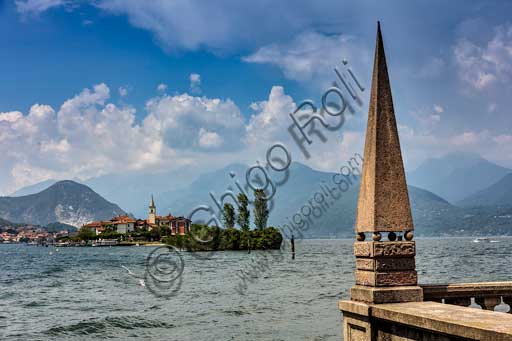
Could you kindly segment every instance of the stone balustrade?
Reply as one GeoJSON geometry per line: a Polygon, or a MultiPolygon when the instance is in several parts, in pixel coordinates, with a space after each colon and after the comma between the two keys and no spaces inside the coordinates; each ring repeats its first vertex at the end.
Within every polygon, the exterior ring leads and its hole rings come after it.
{"type": "Polygon", "coordinates": [[[467,283],[449,284],[427,285],[420,285],[423,290],[424,301],[432,301],[461,306],[471,306],[473,302],[481,307],[482,309],[494,311],[497,305],[503,304],[510,306],[504,310],[509,312],[507,313],[512,313],[512,282],[484,282],[480,283],[467,283]]]}
{"type": "Polygon", "coordinates": [[[339,307],[343,314],[343,333],[345,341],[360,340],[395,341],[430,340],[435,341],[468,340],[512,341],[512,315],[493,311],[483,310],[435,302],[416,302],[381,304],[370,304],[354,301],[339,301],[339,307]]]}

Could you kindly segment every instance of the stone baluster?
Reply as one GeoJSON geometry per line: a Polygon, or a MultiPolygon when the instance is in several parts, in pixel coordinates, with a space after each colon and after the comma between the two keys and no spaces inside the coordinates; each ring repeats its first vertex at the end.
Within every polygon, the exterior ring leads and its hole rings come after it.
{"type": "Polygon", "coordinates": [[[512,314],[512,297],[503,297],[503,302],[508,305],[509,305],[509,308],[508,313],[512,314]]]}
{"type": "Polygon", "coordinates": [[[475,302],[482,307],[482,309],[494,311],[495,306],[499,305],[501,302],[501,298],[499,297],[477,297],[476,299],[475,297],[475,302]]]}
{"type": "Polygon", "coordinates": [[[466,298],[462,297],[461,298],[457,298],[445,299],[445,303],[455,305],[467,307],[470,306],[471,302],[471,298],[469,297],[466,298]]]}

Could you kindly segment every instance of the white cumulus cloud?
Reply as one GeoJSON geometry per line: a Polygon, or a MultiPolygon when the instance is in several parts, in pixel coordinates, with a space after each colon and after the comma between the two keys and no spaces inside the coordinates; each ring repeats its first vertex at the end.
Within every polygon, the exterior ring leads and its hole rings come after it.
{"type": "Polygon", "coordinates": [[[7,193],[21,186],[50,178],[86,178],[102,174],[136,170],[178,167],[200,158],[201,149],[209,150],[224,147],[224,141],[231,143],[226,149],[240,149],[239,132],[244,130],[244,121],[237,107],[232,101],[213,98],[195,97],[185,94],[173,96],[162,95],[148,100],[146,107],[148,113],[141,123],[135,122],[135,108],[128,106],[118,106],[110,102],[110,88],[104,83],[85,89],[63,103],[57,112],[49,105],[34,104],[26,115],[17,111],[0,113],[0,152],[3,156],[0,171],[4,176],[0,177],[0,192],[7,193]]]}
{"type": "Polygon", "coordinates": [[[218,147],[222,145],[223,141],[222,137],[218,134],[214,132],[210,132],[203,128],[200,128],[199,133],[199,145],[200,147],[209,148],[213,148],[218,147]]]}

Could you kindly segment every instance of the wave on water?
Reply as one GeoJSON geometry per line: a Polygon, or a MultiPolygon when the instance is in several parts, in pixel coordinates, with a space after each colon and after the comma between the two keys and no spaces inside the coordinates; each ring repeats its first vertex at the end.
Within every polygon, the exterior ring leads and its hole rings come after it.
{"type": "Polygon", "coordinates": [[[154,320],[149,320],[139,316],[127,316],[123,317],[108,317],[100,320],[98,319],[94,319],[63,326],[59,326],[53,327],[45,331],[44,334],[55,336],[79,336],[99,334],[103,337],[106,335],[119,335],[119,330],[127,330],[160,328],[169,329],[173,328],[176,326],[166,322],[154,320]]]}
{"type": "Polygon", "coordinates": [[[47,305],[46,303],[39,301],[32,301],[22,306],[26,308],[39,307],[43,307],[47,305]]]}
{"type": "Polygon", "coordinates": [[[228,315],[240,316],[248,314],[250,314],[249,312],[241,310],[224,310],[223,312],[228,315]]]}
{"type": "Polygon", "coordinates": [[[48,268],[41,272],[41,275],[50,275],[64,272],[65,269],[61,266],[52,266],[48,268]]]}

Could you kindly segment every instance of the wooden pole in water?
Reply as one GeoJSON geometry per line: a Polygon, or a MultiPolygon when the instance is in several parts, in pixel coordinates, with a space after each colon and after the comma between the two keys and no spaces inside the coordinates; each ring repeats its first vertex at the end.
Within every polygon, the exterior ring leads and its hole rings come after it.
{"type": "Polygon", "coordinates": [[[291,244],[292,260],[296,259],[295,258],[295,248],[294,237],[292,233],[291,240],[291,244]]]}

